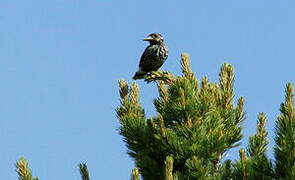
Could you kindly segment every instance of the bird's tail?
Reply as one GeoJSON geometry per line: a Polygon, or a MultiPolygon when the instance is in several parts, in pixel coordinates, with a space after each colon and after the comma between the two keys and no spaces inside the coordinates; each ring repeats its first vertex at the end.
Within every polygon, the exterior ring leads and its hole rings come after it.
{"type": "Polygon", "coordinates": [[[138,71],[138,73],[137,71],[133,77],[133,80],[142,79],[143,79],[146,74],[147,73],[143,72],[138,71]]]}

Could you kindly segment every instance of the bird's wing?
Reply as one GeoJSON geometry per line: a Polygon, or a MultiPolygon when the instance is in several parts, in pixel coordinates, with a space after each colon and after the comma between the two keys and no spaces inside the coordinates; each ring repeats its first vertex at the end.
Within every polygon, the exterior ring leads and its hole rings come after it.
{"type": "Polygon", "coordinates": [[[145,49],[141,56],[139,63],[139,67],[145,66],[143,65],[148,62],[150,58],[151,57],[153,56],[153,52],[151,50],[149,45],[146,49],[145,47],[145,49]]]}
{"type": "Polygon", "coordinates": [[[139,67],[143,67],[150,64],[151,59],[153,59],[153,56],[154,58],[156,52],[155,52],[151,46],[148,46],[143,53],[140,60],[139,67]]]}

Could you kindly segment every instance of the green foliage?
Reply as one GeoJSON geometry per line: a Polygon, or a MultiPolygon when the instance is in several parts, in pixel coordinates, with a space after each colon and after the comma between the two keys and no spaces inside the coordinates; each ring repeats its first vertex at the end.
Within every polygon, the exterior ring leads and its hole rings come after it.
{"type": "MultiPolygon", "coordinates": [[[[16,163],[16,172],[18,173],[19,177],[18,179],[21,180],[39,180],[39,178],[37,177],[33,177],[30,168],[29,168],[27,160],[23,157],[21,157],[16,163]]],[[[81,163],[80,165],[79,163],[79,168],[82,180],[90,180],[88,171],[87,166],[85,163],[81,163]]]]}
{"type": "Polygon", "coordinates": [[[266,119],[266,117],[264,113],[260,113],[258,116],[257,126],[257,130],[255,135],[250,137],[249,142],[248,151],[247,149],[249,158],[251,158],[251,166],[252,170],[251,179],[272,179],[273,174],[272,169],[272,165],[270,161],[268,159],[266,155],[267,147],[268,143],[267,138],[267,133],[265,129],[266,119]]]}
{"type": "Polygon", "coordinates": [[[89,177],[88,168],[87,170],[87,165],[84,163],[80,163],[79,166],[79,168],[82,180],[89,180],[90,178],[89,177]]]}
{"type": "Polygon", "coordinates": [[[274,149],[275,151],[275,170],[277,179],[294,179],[295,175],[295,118],[294,95],[294,91],[293,87],[290,83],[286,85],[285,98],[285,102],[281,104],[281,109],[280,107],[281,114],[280,114],[276,123],[276,138],[275,136],[276,145],[274,149]]]}
{"type": "Polygon", "coordinates": [[[235,170],[233,172],[233,179],[247,179],[254,180],[259,179],[264,180],[273,179],[273,173],[271,161],[267,159],[266,153],[268,142],[266,138],[267,137],[267,133],[265,129],[266,119],[266,117],[264,113],[260,113],[258,116],[256,135],[250,136],[249,140],[249,144],[247,148],[247,154],[244,149],[240,149],[240,160],[233,164],[235,170]]]}
{"type": "Polygon", "coordinates": [[[165,180],[173,180],[173,158],[169,156],[167,156],[165,163],[165,180]]]}
{"type": "Polygon", "coordinates": [[[222,172],[218,171],[227,167],[220,163],[221,158],[229,149],[237,146],[242,137],[241,130],[241,123],[244,119],[243,98],[239,99],[236,106],[233,102],[233,88],[234,74],[232,66],[225,64],[221,67],[218,83],[209,82],[207,78],[204,78],[199,82],[190,68],[188,55],[182,54],[182,66],[183,76],[175,77],[170,73],[161,71],[153,72],[144,79],[148,82],[156,81],[159,91],[160,97],[154,100],[154,104],[158,113],[156,117],[146,119],[143,108],[140,106],[137,85],[133,82],[129,87],[126,81],[119,81],[121,101],[121,105],[117,110],[117,115],[121,122],[120,133],[123,136],[128,148],[130,156],[135,159],[136,164],[144,179],[161,179],[174,176],[180,179],[203,178],[223,177],[222,172]],[[167,175],[167,167],[169,157],[173,159],[173,174],[167,175]]]}
{"type": "Polygon", "coordinates": [[[135,167],[132,171],[131,178],[131,180],[139,180],[139,175],[140,177],[138,169],[136,168],[135,167]]]}
{"type": "Polygon", "coordinates": [[[27,162],[25,158],[21,157],[16,163],[16,170],[19,176],[18,180],[38,180],[38,178],[37,177],[33,178],[31,170],[30,170],[27,162]]]}
{"type": "Polygon", "coordinates": [[[249,137],[249,144],[246,149],[240,149],[240,159],[235,161],[223,160],[224,154],[230,149],[238,146],[242,137],[241,124],[245,120],[244,103],[243,98],[238,98],[236,105],[233,100],[234,96],[233,86],[234,80],[234,71],[232,66],[228,64],[223,64],[220,70],[218,83],[210,82],[207,77],[198,80],[190,67],[188,54],[181,54],[182,76],[175,76],[168,72],[160,71],[152,72],[143,78],[148,83],[155,82],[160,96],[153,101],[157,112],[155,117],[147,118],[139,101],[139,88],[134,82],[130,85],[124,80],[119,81],[121,104],[117,109],[117,116],[121,124],[119,131],[127,145],[128,153],[134,160],[138,171],[144,180],[188,180],[192,179],[241,180],[253,180],[260,179],[264,180],[277,179],[295,179],[295,128],[293,90],[292,85],[288,84],[286,90],[286,99],[281,108],[281,114],[277,120],[276,133],[275,159],[272,163],[266,154],[268,145],[267,134],[265,127],[267,118],[263,112],[258,115],[256,134],[249,137]]]}
{"type": "MultiPolygon", "coordinates": [[[[129,84],[124,80],[119,81],[120,93],[121,100],[120,105],[116,110],[120,125],[119,132],[123,137],[128,149],[128,153],[135,161],[136,168],[132,169],[131,180],[137,180],[141,178],[145,180],[190,180],[194,179],[209,180],[295,180],[295,121],[294,90],[291,83],[287,84],[286,89],[285,101],[281,104],[280,113],[276,122],[276,132],[274,152],[274,160],[270,161],[266,154],[268,145],[267,132],[265,128],[267,119],[265,113],[260,113],[258,116],[256,133],[249,138],[249,143],[246,150],[240,149],[240,159],[235,161],[223,160],[225,153],[230,149],[238,146],[242,137],[241,130],[241,123],[245,120],[244,103],[243,98],[238,98],[237,103],[233,103],[234,95],[233,89],[234,71],[232,66],[228,64],[223,64],[220,70],[218,83],[211,82],[205,77],[198,81],[190,67],[188,54],[181,55],[182,76],[175,76],[168,72],[160,71],[153,72],[144,77],[147,83],[155,82],[158,88],[159,97],[154,100],[154,105],[157,111],[157,115],[148,119],[139,101],[139,88],[135,83],[129,84]]],[[[39,180],[33,177],[27,162],[23,157],[16,162],[16,170],[19,176],[18,180],[39,180]]],[[[90,180],[87,167],[85,163],[78,165],[82,180],[90,180]]]]}

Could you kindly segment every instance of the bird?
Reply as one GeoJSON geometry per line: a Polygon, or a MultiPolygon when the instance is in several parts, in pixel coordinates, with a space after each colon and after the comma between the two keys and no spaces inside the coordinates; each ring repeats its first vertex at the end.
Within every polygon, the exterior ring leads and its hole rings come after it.
{"type": "Polygon", "coordinates": [[[168,47],[165,45],[163,36],[161,34],[157,33],[153,33],[148,35],[145,39],[142,40],[147,41],[150,43],[146,48],[143,53],[140,59],[139,65],[139,69],[138,70],[133,77],[134,80],[138,79],[142,79],[145,75],[153,71],[157,71],[164,63],[168,56],[168,47]]]}

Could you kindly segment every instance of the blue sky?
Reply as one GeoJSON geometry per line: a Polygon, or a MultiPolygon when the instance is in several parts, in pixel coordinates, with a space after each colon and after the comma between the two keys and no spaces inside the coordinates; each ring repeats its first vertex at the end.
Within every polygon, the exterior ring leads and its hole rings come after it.
{"type": "MultiPolygon", "coordinates": [[[[247,143],[247,137],[255,132],[256,115],[260,112],[266,112],[268,119],[269,138],[273,138],[274,122],[279,112],[279,105],[283,100],[285,83],[290,82],[294,83],[295,48],[295,1],[256,0],[240,1],[233,0],[215,1],[210,0],[202,1],[158,1],[154,0],[146,1],[128,0],[124,1],[98,0],[56,0],[44,1],[31,0],[21,1],[1,0],[0,5],[0,83],[0,146],[0,179],[16,179],[15,162],[19,157],[24,156],[28,159],[33,173],[42,179],[80,179],[77,164],[81,162],[87,162],[92,179],[128,179],[134,162],[127,156],[125,146],[117,131],[119,124],[115,116],[115,109],[119,104],[117,81],[122,78],[132,82],[131,78],[137,67],[139,58],[147,43],[141,40],[150,32],[160,32],[165,38],[170,50],[169,57],[162,69],[180,74],[180,52],[188,52],[191,56],[192,66],[198,77],[208,76],[210,80],[216,81],[221,63],[228,62],[235,66],[236,73],[235,90],[237,97],[243,96],[246,101],[247,120],[244,124],[245,138],[242,145],[247,143]]],[[[139,81],[142,105],[146,108],[147,116],[156,114],[151,102],[158,95],[154,84],[146,84],[139,81]]],[[[237,157],[237,152],[233,151],[226,156],[231,159],[237,157]]]]}

